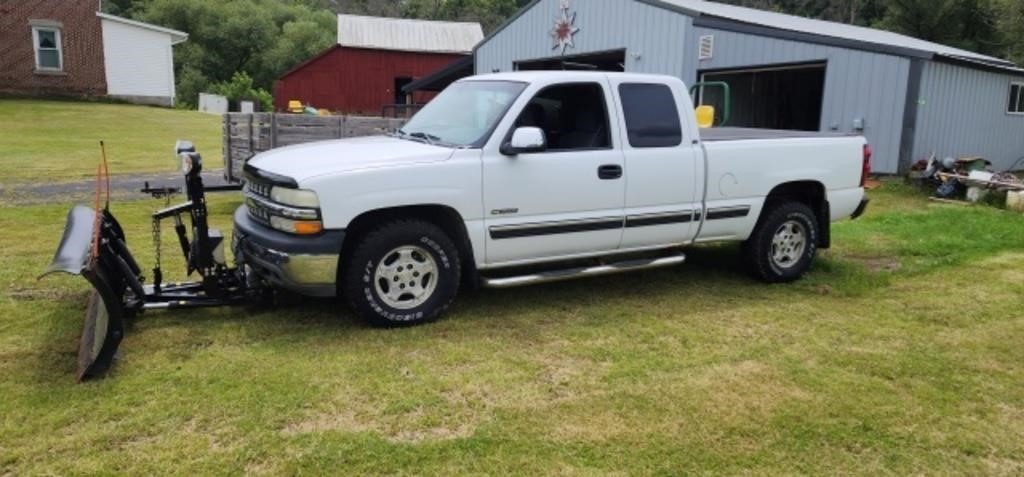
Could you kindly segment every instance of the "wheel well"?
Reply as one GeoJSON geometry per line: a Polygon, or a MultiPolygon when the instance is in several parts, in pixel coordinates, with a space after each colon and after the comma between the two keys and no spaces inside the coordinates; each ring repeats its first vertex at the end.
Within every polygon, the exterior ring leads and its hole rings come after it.
{"type": "Polygon", "coordinates": [[[442,205],[414,205],[379,209],[363,213],[351,221],[346,229],[341,251],[341,255],[343,266],[348,265],[344,262],[350,255],[358,239],[371,230],[375,225],[392,220],[405,219],[417,219],[429,222],[439,227],[452,239],[459,251],[463,277],[476,281],[476,269],[473,249],[462,217],[455,209],[442,205]]]}
{"type": "Polygon", "coordinates": [[[768,212],[769,204],[787,201],[793,201],[802,203],[813,209],[819,225],[819,239],[818,247],[824,249],[830,248],[831,240],[831,215],[825,187],[822,183],[815,181],[795,181],[777,185],[767,196],[764,210],[762,210],[762,218],[768,212]]]}

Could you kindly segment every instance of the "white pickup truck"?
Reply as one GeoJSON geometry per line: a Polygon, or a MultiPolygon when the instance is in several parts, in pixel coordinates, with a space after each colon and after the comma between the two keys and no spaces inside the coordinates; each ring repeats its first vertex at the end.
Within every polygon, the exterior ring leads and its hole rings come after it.
{"type": "Polygon", "coordinates": [[[585,72],[524,72],[470,77],[454,83],[393,135],[312,143],[273,150],[252,158],[245,167],[245,204],[234,215],[236,260],[268,284],[311,296],[344,296],[357,314],[375,324],[388,326],[420,323],[439,318],[463,286],[505,287],[681,264],[686,246],[704,242],[741,241],[743,258],[753,275],[768,282],[791,282],[807,271],[818,249],[830,246],[830,223],[861,215],[867,203],[863,187],[870,168],[871,151],[863,137],[803,132],[721,128],[699,129],[687,87],[677,77],[585,72]]]}

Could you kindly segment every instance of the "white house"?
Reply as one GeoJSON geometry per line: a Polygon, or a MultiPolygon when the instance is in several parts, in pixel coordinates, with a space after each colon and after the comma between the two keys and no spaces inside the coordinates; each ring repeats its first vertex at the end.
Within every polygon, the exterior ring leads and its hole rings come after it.
{"type": "Polygon", "coordinates": [[[164,105],[168,106],[173,105],[175,94],[175,77],[173,61],[173,46],[186,41],[188,37],[187,33],[98,12],[102,27],[103,47],[107,92],[109,96],[139,103],[164,105]]]}

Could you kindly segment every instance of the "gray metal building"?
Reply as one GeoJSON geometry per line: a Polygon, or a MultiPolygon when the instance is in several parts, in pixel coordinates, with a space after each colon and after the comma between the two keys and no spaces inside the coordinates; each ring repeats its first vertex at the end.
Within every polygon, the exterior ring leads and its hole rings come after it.
{"type": "MultiPolygon", "coordinates": [[[[864,133],[875,149],[875,173],[897,173],[933,153],[941,157],[982,156],[992,161],[999,170],[1011,167],[1024,153],[1024,70],[1007,61],[883,31],[698,0],[535,0],[484,40],[475,49],[476,74],[523,69],[592,69],[676,75],[691,84],[700,81],[723,81],[731,85],[733,101],[730,125],[864,133]]],[[[718,102],[721,95],[707,88],[704,102],[718,102]]]]}

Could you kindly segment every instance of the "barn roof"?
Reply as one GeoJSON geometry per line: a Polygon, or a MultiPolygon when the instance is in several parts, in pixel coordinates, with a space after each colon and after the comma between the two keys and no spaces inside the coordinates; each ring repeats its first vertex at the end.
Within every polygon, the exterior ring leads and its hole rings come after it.
{"type": "Polygon", "coordinates": [[[704,0],[660,0],[662,3],[683,9],[684,13],[695,12],[701,17],[711,16],[747,24],[877,45],[928,53],[956,59],[972,60],[994,65],[1015,66],[1009,61],[884,30],[814,19],[704,0]]]}
{"type": "MultiPolygon", "coordinates": [[[[1009,61],[892,32],[871,28],[809,18],[703,0],[633,0],[638,2],[676,12],[692,17],[696,26],[768,36],[901,56],[931,59],[937,57],[978,69],[995,70],[1024,75],[1024,69],[1009,61]]],[[[498,34],[523,14],[542,1],[532,0],[517,13],[482,40],[481,44],[498,34]]]]}
{"type": "Polygon", "coordinates": [[[457,22],[446,22],[404,19],[362,16],[341,14],[338,18],[338,44],[346,47],[415,52],[469,54],[475,45],[483,39],[483,31],[479,23],[457,22]]]}

